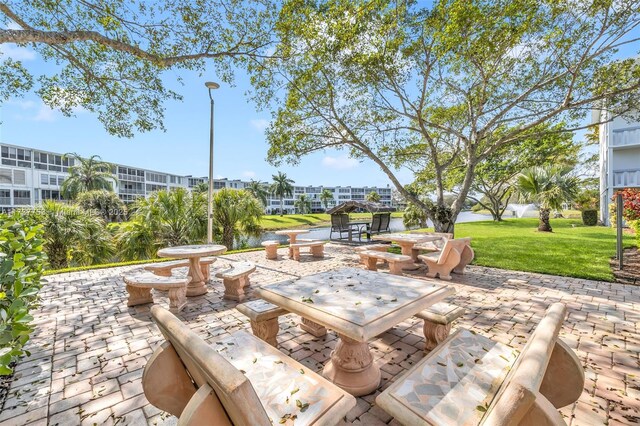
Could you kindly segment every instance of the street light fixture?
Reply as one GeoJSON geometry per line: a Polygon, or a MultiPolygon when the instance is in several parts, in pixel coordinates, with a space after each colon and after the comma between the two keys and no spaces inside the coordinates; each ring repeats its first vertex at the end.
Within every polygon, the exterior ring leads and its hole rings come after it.
{"type": "Polygon", "coordinates": [[[219,84],[214,82],[205,82],[205,85],[208,89],[210,100],[210,147],[209,170],[208,201],[207,241],[210,245],[213,241],[213,190],[214,184],[213,175],[214,153],[214,100],[211,91],[220,88],[219,84]]]}

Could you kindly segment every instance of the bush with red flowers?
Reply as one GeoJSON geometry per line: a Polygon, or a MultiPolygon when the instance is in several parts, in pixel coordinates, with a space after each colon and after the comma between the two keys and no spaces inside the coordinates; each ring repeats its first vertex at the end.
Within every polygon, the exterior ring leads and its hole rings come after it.
{"type": "Polygon", "coordinates": [[[632,189],[628,188],[617,192],[614,196],[614,200],[618,193],[622,193],[623,205],[623,212],[622,210],[623,217],[628,224],[630,228],[634,229],[636,234],[636,239],[638,247],[640,248],[640,189],[632,189]]]}

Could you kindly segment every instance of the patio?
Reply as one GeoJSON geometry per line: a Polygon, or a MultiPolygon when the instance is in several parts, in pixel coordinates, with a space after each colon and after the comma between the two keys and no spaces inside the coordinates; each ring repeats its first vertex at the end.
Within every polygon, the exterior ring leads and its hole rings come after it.
{"type": "MultiPolygon", "coordinates": [[[[142,393],[141,378],[145,363],[162,337],[151,319],[148,305],[126,308],[127,296],[121,274],[142,267],[136,266],[66,274],[47,277],[48,283],[42,291],[42,306],[35,314],[37,327],[28,348],[33,355],[18,364],[14,379],[0,416],[0,423],[8,425],[41,424],[175,424],[177,419],[162,412],[149,404],[142,393]]],[[[448,300],[467,308],[466,314],[453,325],[469,328],[493,339],[521,349],[548,305],[557,301],[565,302],[569,312],[560,336],[569,346],[575,349],[585,368],[585,389],[579,402],[561,411],[570,425],[632,424],[640,422],[640,339],[637,327],[640,322],[640,287],[471,266],[465,276],[455,275],[451,283],[458,293],[448,300]]],[[[349,423],[366,425],[397,424],[390,416],[372,403],[379,392],[423,356],[422,321],[412,318],[379,336],[371,345],[381,366],[383,379],[377,392],[358,398],[358,405],[346,416],[349,423]]],[[[259,266],[251,278],[253,286],[295,278],[339,267],[358,265],[358,257],[351,248],[327,244],[324,261],[303,256],[300,262],[288,260],[266,261],[262,251],[222,256],[214,266],[217,270],[230,261],[252,261],[259,266]]],[[[187,307],[177,316],[208,341],[224,333],[250,327],[247,318],[234,309],[236,303],[222,299],[224,289],[220,279],[214,279],[205,295],[189,299],[187,307]]],[[[336,342],[337,336],[331,332],[319,340],[299,329],[297,315],[288,315],[280,322],[279,349],[315,371],[320,371],[336,342]]],[[[159,295],[155,302],[168,307],[168,297],[159,295]]],[[[410,274],[415,277],[424,276],[424,268],[410,274]]]]}

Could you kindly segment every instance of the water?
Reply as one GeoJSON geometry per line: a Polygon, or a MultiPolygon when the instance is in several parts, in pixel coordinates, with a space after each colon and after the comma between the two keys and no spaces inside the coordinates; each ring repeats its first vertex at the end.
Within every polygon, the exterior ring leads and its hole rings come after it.
{"type": "MultiPolygon", "coordinates": [[[[287,243],[288,237],[285,235],[276,235],[275,232],[265,232],[259,237],[253,237],[249,238],[247,243],[249,247],[258,247],[262,241],[271,240],[275,240],[279,241],[283,244],[287,243]]],[[[300,235],[299,238],[322,240],[329,240],[330,234],[330,226],[314,228],[309,229],[309,233],[300,235]]],[[[486,220],[493,220],[490,215],[477,214],[472,212],[461,212],[458,216],[456,223],[481,221],[486,220]]],[[[407,230],[403,223],[402,218],[392,218],[390,222],[390,230],[393,232],[399,232],[407,230]]],[[[433,224],[429,221],[427,226],[431,227],[433,224]]],[[[354,236],[354,240],[358,241],[357,236],[354,236]]],[[[336,237],[338,233],[334,233],[334,237],[336,237]]],[[[342,235],[346,238],[346,233],[342,235]]]]}
{"type": "Polygon", "coordinates": [[[507,209],[512,211],[515,212],[515,213],[518,218],[522,218],[528,210],[535,209],[535,205],[533,204],[508,204],[507,209]]]}

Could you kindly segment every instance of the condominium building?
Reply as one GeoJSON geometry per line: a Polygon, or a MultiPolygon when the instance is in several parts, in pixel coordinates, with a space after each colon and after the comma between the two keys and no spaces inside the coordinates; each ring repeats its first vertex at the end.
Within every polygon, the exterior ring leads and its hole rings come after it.
{"type": "MultiPolygon", "coordinates": [[[[73,159],[65,158],[63,154],[0,143],[0,211],[6,211],[20,207],[34,206],[45,200],[63,200],[61,187],[63,182],[69,175],[68,170],[73,165],[73,159]]],[[[191,189],[199,184],[209,182],[207,177],[184,176],[113,163],[114,190],[124,202],[129,203],[140,197],[145,197],[156,191],[181,187],[191,189]]],[[[335,199],[328,205],[329,209],[337,203],[352,200],[363,200],[368,193],[377,191],[383,204],[391,205],[391,188],[353,187],[295,186],[293,195],[284,199],[284,212],[289,213],[295,212],[294,202],[304,193],[311,201],[312,211],[316,212],[325,210],[319,198],[323,190],[327,189],[333,193],[335,199]]],[[[244,189],[248,182],[228,179],[214,179],[214,191],[223,188],[244,189]]],[[[266,213],[277,213],[281,204],[279,198],[269,197],[267,201],[266,213]]]]}
{"type": "MultiPolygon", "coordinates": [[[[600,156],[600,210],[601,220],[606,224],[610,224],[609,206],[616,190],[627,188],[640,188],[640,122],[629,121],[622,118],[616,118],[599,126],[600,156]]],[[[594,111],[592,121],[596,123],[608,120],[606,111],[594,111]]]]}

